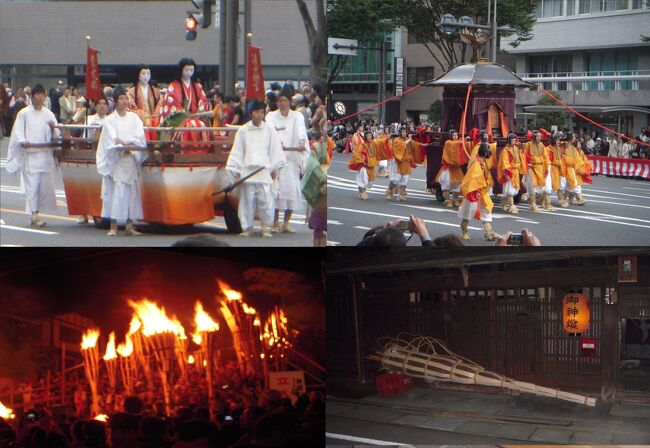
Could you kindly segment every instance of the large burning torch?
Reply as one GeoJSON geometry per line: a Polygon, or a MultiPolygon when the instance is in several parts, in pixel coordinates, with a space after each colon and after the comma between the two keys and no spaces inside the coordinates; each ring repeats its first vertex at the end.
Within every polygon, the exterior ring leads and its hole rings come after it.
{"type": "Polygon", "coordinates": [[[100,334],[99,329],[89,329],[82,337],[81,351],[83,359],[85,374],[91,390],[92,401],[91,410],[91,415],[95,415],[99,414],[98,386],[99,364],[99,355],[97,342],[100,334]]]}
{"type": "Polygon", "coordinates": [[[128,332],[125,337],[125,341],[123,344],[119,344],[116,350],[119,355],[119,363],[123,386],[127,395],[133,395],[135,390],[134,384],[137,373],[137,362],[134,355],[134,347],[131,336],[128,332]]]}
{"type": "Polygon", "coordinates": [[[210,416],[214,417],[216,413],[216,404],[214,400],[213,373],[215,359],[214,352],[214,341],[216,333],[219,329],[219,325],[205,312],[201,303],[197,301],[195,307],[195,332],[192,336],[194,342],[200,345],[202,358],[206,361],[205,366],[206,378],[208,386],[208,393],[210,416]]]}

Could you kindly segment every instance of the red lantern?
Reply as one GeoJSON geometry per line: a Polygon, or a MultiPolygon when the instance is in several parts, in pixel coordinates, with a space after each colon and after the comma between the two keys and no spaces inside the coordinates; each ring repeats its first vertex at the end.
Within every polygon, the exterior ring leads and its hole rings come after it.
{"type": "Polygon", "coordinates": [[[569,293],[564,296],[562,300],[562,307],[563,311],[562,315],[563,319],[563,325],[566,332],[574,334],[586,332],[589,328],[590,318],[590,305],[589,298],[585,295],[581,293],[569,293]]]}

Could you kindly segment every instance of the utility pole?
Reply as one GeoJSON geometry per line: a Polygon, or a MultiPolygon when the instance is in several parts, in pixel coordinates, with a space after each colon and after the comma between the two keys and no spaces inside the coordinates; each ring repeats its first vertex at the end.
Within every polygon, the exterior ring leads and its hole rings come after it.
{"type": "Polygon", "coordinates": [[[226,21],[227,1],[221,0],[219,3],[219,37],[220,41],[219,50],[219,80],[220,90],[223,94],[225,88],[226,56],[226,42],[227,30],[226,21]]]}
{"type": "Polygon", "coordinates": [[[497,45],[498,36],[497,31],[497,4],[498,0],[494,0],[493,22],[492,23],[492,42],[491,51],[492,55],[491,59],[493,63],[496,63],[497,45]]]}
{"type": "Polygon", "coordinates": [[[244,7],[245,7],[244,26],[244,34],[246,37],[246,41],[247,45],[244,51],[244,67],[247,67],[248,63],[248,47],[251,43],[252,35],[252,0],[245,0],[244,7]]]}
{"type": "Polygon", "coordinates": [[[239,4],[239,0],[230,0],[221,2],[229,4],[226,10],[226,34],[225,69],[224,86],[222,86],[225,95],[234,95],[235,91],[234,86],[237,80],[237,47],[239,4]]]}
{"type": "MultiPolygon", "coordinates": [[[[381,103],[384,101],[384,97],[386,90],[386,76],[387,54],[387,42],[383,38],[380,54],[380,68],[378,90],[379,88],[378,102],[381,103]]],[[[379,123],[382,125],[385,117],[385,104],[381,104],[379,112],[379,123]]]]}

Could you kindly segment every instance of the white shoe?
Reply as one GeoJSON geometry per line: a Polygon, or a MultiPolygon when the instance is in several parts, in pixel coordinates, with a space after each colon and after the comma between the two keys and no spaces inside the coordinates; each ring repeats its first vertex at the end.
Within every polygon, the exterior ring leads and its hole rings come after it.
{"type": "Polygon", "coordinates": [[[87,215],[82,215],[77,219],[77,223],[80,224],[87,224],[89,221],[87,215]]]}

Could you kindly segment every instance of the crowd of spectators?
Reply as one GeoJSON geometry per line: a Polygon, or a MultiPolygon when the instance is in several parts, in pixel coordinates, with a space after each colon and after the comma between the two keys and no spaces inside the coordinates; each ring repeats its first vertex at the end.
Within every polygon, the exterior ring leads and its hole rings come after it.
{"type": "Polygon", "coordinates": [[[83,379],[77,380],[75,392],[64,405],[50,406],[33,402],[31,407],[16,410],[16,419],[0,420],[0,448],[155,448],[213,448],[294,447],[325,446],[325,417],[324,398],[322,392],[314,391],[298,395],[294,402],[277,391],[265,388],[259,375],[241,375],[236,363],[229,363],[219,370],[217,383],[214,387],[214,411],[211,417],[205,375],[190,364],[186,375],[175,379],[171,386],[172,415],[166,415],[161,385],[157,381],[152,388],[147,387],[144,376],[139,378],[135,393],[129,396],[120,391],[114,395],[104,378],[100,386],[100,410],[107,415],[106,423],[96,419],[90,413],[90,394],[83,379]]]}

